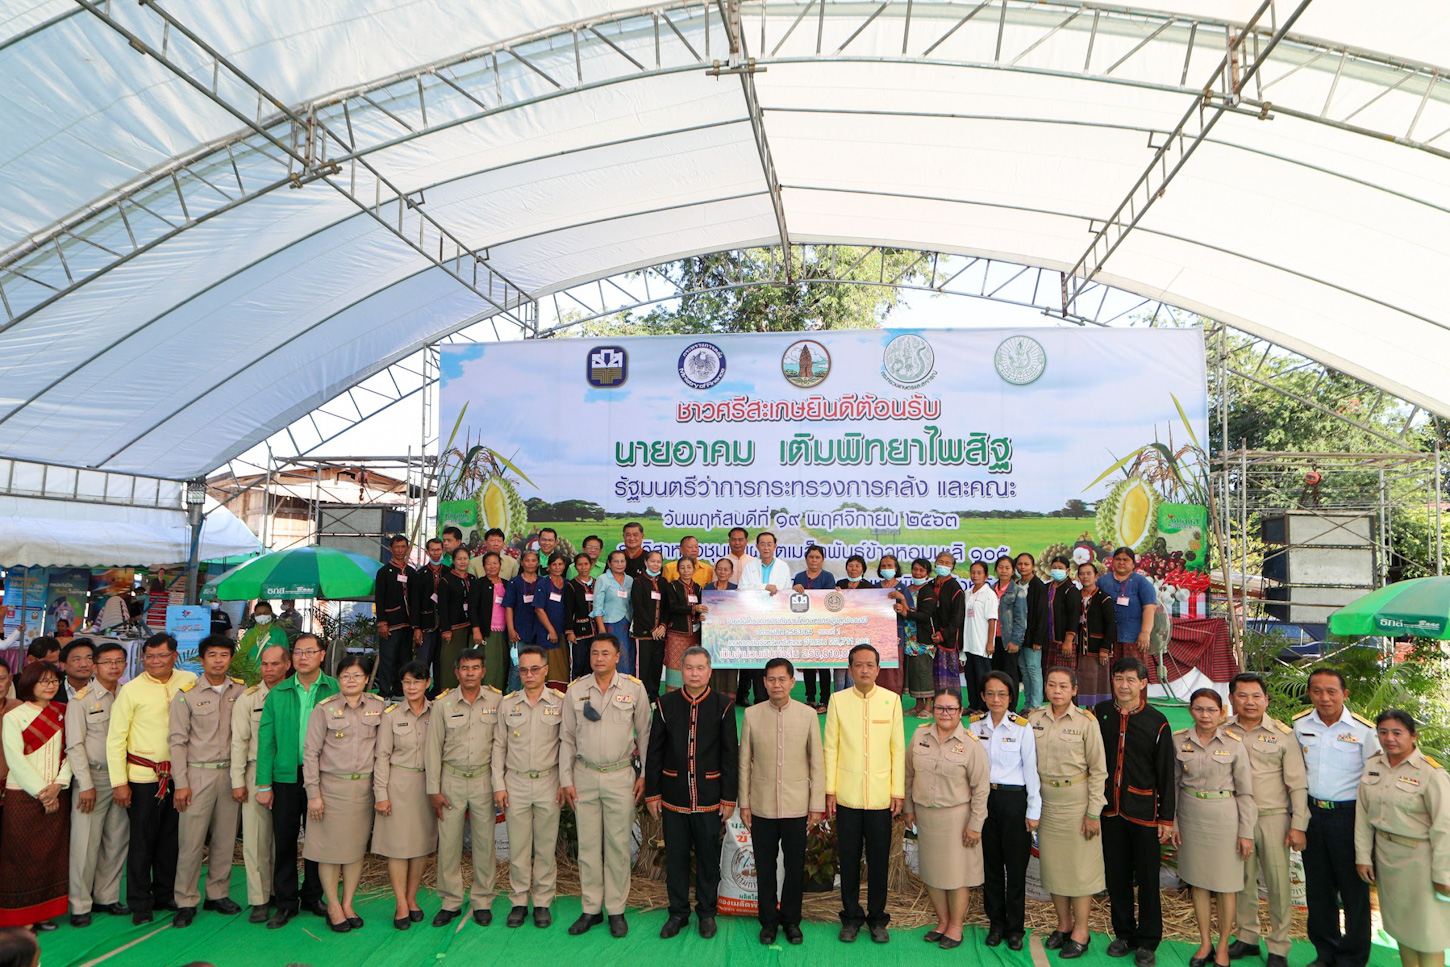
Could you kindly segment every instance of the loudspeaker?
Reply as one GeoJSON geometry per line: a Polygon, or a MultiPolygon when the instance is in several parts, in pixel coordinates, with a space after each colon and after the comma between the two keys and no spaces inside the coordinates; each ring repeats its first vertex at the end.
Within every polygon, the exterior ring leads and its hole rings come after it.
{"type": "Polygon", "coordinates": [[[1267,548],[1262,567],[1263,578],[1276,583],[1265,590],[1266,611],[1280,620],[1297,624],[1323,624],[1331,611],[1346,606],[1375,588],[1375,546],[1373,516],[1366,514],[1336,512],[1282,511],[1264,515],[1260,531],[1267,548]]]}
{"type": "Polygon", "coordinates": [[[385,564],[392,556],[386,541],[395,533],[405,533],[406,513],[402,509],[386,505],[325,504],[318,504],[317,541],[319,545],[361,554],[385,564]]]}

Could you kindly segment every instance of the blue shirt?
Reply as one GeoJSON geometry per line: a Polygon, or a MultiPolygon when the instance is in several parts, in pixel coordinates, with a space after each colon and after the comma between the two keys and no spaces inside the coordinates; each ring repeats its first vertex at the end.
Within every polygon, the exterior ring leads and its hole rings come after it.
{"type": "MultiPolygon", "coordinates": [[[[558,642],[552,644],[548,639],[548,630],[542,621],[537,621],[537,632],[534,641],[545,648],[556,647],[563,642],[565,610],[564,599],[564,588],[555,588],[547,576],[540,579],[535,592],[534,607],[543,610],[546,614],[558,637],[558,642]]],[[[517,630],[518,616],[516,612],[515,621],[517,630]]]]}
{"type": "Polygon", "coordinates": [[[1141,634],[1144,606],[1157,605],[1157,595],[1150,580],[1143,574],[1135,571],[1124,581],[1119,581],[1115,574],[1110,571],[1098,578],[1098,585],[1114,600],[1117,634],[1117,642],[1122,643],[1136,641],[1141,634]]]}
{"type": "Polygon", "coordinates": [[[547,635],[538,621],[534,609],[534,597],[536,590],[542,590],[543,579],[536,578],[533,582],[528,582],[521,573],[508,582],[504,599],[504,607],[513,609],[513,624],[521,643],[536,643],[541,635],[547,643],[547,635]]]}
{"type": "Polygon", "coordinates": [[[1325,725],[1315,708],[1296,715],[1293,722],[1295,736],[1304,753],[1308,782],[1308,795],[1311,799],[1334,802],[1346,802],[1356,799],[1361,776],[1369,759],[1381,750],[1374,725],[1344,707],[1338,720],[1332,725],[1325,725]]]}
{"type": "Polygon", "coordinates": [[[590,617],[602,618],[607,625],[631,619],[630,611],[629,594],[633,584],[633,578],[628,575],[623,575],[623,585],[619,584],[614,577],[612,571],[594,580],[594,606],[590,617]]]}
{"type": "Polygon", "coordinates": [[[806,589],[834,589],[836,585],[836,578],[828,571],[823,570],[812,580],[806,571],[798,572],[792,580],[792,586],[800,585],[806,589]]]}

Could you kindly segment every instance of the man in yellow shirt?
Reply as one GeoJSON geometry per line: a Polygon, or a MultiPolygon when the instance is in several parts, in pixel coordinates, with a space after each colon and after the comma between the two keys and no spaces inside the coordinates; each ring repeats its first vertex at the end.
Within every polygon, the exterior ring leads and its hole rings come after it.
{"type": "MultiPolygon", "coordinates": [[[[680,543],[680,557],[692,559],[695,563],[693,581],[703,587],[713,581],[713,567],[710,563],[699,558],[700,549],[698,539],[693,536],[685,536],[680,543]]],[[[663,574],[666,581],[671,582],[678,580],[678,561],[668,561],[663,568],[663,574]]]]}
{"type": "Polygon", "coordinates": [[[893,820],[900,813],[905,795],[905,747],[903,717],[900,696],[876,685],[880,654],[869,644],[859,644],[850,650],[849,659],[853,687],[832,694],[828,707],[824,738],[826,818],[836,820],[842,899],[840,941],[855,942],[862,926],[868,926],[873,942],[888,943],[886,903],[889,853],[893,820]],[[864,847],[868,870],[868,906],[863,912],[860,902],[860,863],[864,847]]]}
{"type": "Polygon", "coordinates": [[[107,745],[107,758],[115,805],[129,810],[130,838],[126,879],[127,899],[134,925],[152,921],[155,908],[175,910],[174,885],[178,846],[178,816],[173,804],[169,752],[169,707],[176,694],[196,681],[194,672],[174,670],[178,644],[173,636],[161,632],[147,639],[142,650],[143,673],[120,688],[113,706],[107,745]]]}

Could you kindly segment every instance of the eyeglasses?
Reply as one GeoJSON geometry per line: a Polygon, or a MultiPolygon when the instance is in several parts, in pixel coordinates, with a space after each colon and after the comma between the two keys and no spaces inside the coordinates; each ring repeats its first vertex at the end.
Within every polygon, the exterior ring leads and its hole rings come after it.
{"type": "Polygon", "coordinates": [[[310,650],[306,651],[297,651],[293,653],[295,657],[312,657],[319,656],[324,653],[320,650],[310,650]]]}
{"type": "Polygon", "coordinates": [[[345,673],[339,676],[339,681],[366,681],[368,676],[366,674],[358,673],[345,673]]]}
{"type": "Polygon", "coordinates": [[[963,711],[961,707],[935,705],[933,710],[935,713],[946,714],[959,714],[963,711]]]}
{"type": "Polygon", "coordinates": [[[547,665],[535,665],[525,666],[521,665],[517,667],[520,674],[532,674],[542,672],[547,669],[547,665]]]}

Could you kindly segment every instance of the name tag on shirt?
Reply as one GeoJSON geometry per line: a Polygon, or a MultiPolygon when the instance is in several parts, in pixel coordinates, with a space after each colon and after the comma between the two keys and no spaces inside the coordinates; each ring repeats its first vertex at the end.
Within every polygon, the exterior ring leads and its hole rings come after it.
{"type": "Polygon", "coordinates": [[[626,591],[622,589],[615,591],[616,596],[621,599],[627,599],[628,595],[626,591]]]}
{"type": "Polygon", "coordinates": [[[436,593],[434,593],[429,596],[431,601],[436,604],[438,600],[438,597],[436,593]]]}
{"type": "Polygon", "coordinates": [[[692,604],[697,603],[697,597],[692,594],[687,595],[687,602],[692,604]]]}
{"type": "Polygon", "coordinates": [[[1120,595],[1116,600],[1116,604],[1126,606],[1130,604],[1129,598],[1125,595],[1120,595]]]}
{"type": "Polygon", "coordinates": [[[650,595],[651,600],[660,600],[661,596],[660,592],[656,591],[652,591],[650,595]]]}
{"type": "Polygon", "coordinates": [[[533,604],[535,596],[534,594],[529,594],[524,596],[523,596],[522,600],[527,604],[533,604]]]}
{"type": "Polygon", "coordinates": [[[966,610],[966,618],[973,618],[975,615],[975,611],[974,606],[968,606],[966,610]]]}
{"type": "Polygon", "coordinates": [[[406,574],[399,573],[397,576],[397,581],[400,583],[406,583],[408,579],[406,574]]]}
{"type": "Polygon", "coordinates": [[[1233,750],[1229,749],[1222,750],[1214,750],[1213,755],[1217,758],[1232,758],[1233,754],[1233,750]]]}
{"type": "Polygon", "coordinates": [[[550,602],[562,602],[562,597],[560,593],[550,593],[549,598],[550,602]]]}
{"type": "Polygon", "coordinates": [[[594,601],[595,595],[591,592],[586,592],[583,599],[587,602],[590,602],[594,601]]]}

